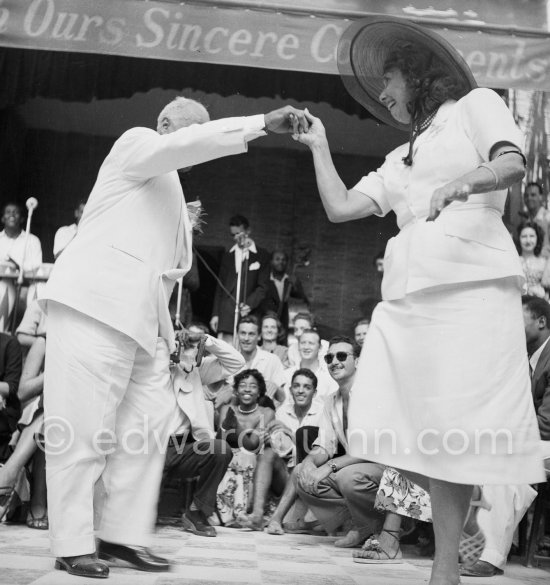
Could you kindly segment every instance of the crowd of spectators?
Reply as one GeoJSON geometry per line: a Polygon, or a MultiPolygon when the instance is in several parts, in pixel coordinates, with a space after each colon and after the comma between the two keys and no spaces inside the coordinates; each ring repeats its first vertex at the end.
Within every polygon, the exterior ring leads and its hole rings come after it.
{"type": "MultiPolygon", "coordinates": [[[[359,548],[353,555],[357,562],[401,561],[400,537],[404,524],[431,522],[429,495],[388,467],[351,457],[347,450],[347,406],[359,356],[370,326],[369,315],[358,319],[350,331],[326,341],[320,337],[313,314],[305,310],[289,315],[289,296],[296,293],[307,302],[303,287],[287,273],[288,256],[278,249],[270,257],[252,242],[247,219],[236,215],[229,224],[236,242],[222,263],[220,284],[210,326],[191,321],[179,332],[180,352],[171,362],[172,381],[178,407],[171,426],[163,477],[163,487],[174,482],[188,492],[184,509],[180,510],[182,528],[201,536],[216,537],[216,525],[267,531],[270,535],[307,531],[338,536],[335,547],[359,548]],[[236,311],[222,297],[235,295],[239,263],[246,263],[249,276],[242,291],[235,340],[231,323],[236,311]],[[405,490],[398,505],[387,494],[405,490]]],[[[47,319],[36,301],[30,303],[14,337],[0,332],[0,518],[26,522],[30,529],[48,529],[44,449],[42,391],[47,319]]],[[[527,278],[524,315],[528,351],[532,368],[533,397],[543,441],[550,441],[550,305],[547,301],[550,276],[544,249],[548,236],[546,216],[532,201],[538,201],[536,183],[526,188],[525,201],[529,216],[518,230],[518,247],[527,278]]],[[[478,486],[478,500],[491,504],[479,519],[487,535],[486,553],[478,563],[482,570],[494,575],[503,570],[515,530],[537,493],[528,486],[478,486]]],[[[2,220],[6,226],[19,222],[17,206],[6,205],[2,220]]],[[[377,268],[383,272],[383,258],[376,258],[377,268]]]]}

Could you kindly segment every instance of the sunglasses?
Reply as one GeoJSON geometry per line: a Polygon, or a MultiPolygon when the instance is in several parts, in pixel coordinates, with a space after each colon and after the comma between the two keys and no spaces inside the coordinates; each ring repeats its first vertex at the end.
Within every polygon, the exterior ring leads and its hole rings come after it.
{"type": "Polygon", "coordinates": [[[344,362],[347,360],[348,356],[354,355],[348,352],[341,351],[339,352],[334,353],[336,354],[329,353],[324,356],[324,359],[326,363],[330,365],[335,357],[340,362],[344,362]]]}

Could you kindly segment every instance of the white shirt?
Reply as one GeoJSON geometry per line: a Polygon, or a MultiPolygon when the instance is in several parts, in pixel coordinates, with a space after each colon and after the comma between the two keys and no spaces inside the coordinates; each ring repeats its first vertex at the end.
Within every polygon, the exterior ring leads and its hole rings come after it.
{"type": "Polygon", "coordinates": [[[532,371],[532,375],[534,374],[537,365],[541,355],[545,347],[550,339],[550,337],[546,339],[546,341],[530,356],[529,361],[532,371]]]}
{"type": "Polygon", "coordinates": [[[72,224],[67,226],[63,226],[58,229],[55,235],[54,240],[53,250],[54,258],[56,258],[66,247],[74,238],[77,232],[77,223],[72,224]]]}
{"type": "Polygon", "coordinates": [[[254,241],[249,238],[248,239],[250,243],[246,248],[242,248],[236,244],[230,249],[230,252],[235,252],[235,271],[238,273],[244,260],[249,258],[249,253],[251,252],[257,255],[257,249],[254,241]]]}
{"type": "Polygon", "coordinates": [[[36,270],[42,263],[42,252],[40,240],[34,234],[29,234],[26,251],[25,250],[26,231],[23,229],[17,238],[11,238],[6,235],[5,230],[0,231],[0,262],[7,262],[11,260],[15,262],[20,267],[23,261],[25,255],[24,270],[28,271],[36,270]]]}
{"type": "MultiPolygon", "coordinates": [[[[324,401],[315,395],[309,410],[300,422],[295,412],[294,403],[285,403],[278,407],[275,414],[275,418],[284,424],[293,433],[294,439],[298,429],[305,426],[319,427],[323,416],[324,401]]],[[[295,466],[295,443],[286,433],[277,431],[271,434],[270,437],[272,446],[280,457],[286,458],[290,458],[287,464],[289,468],[295,466]]]]}
{"type": "Polygon", "coordinates": [[[284,290],[285,281],[288,280],[288,275],[286,274],[280,279],[275,278],[272,272],[270,275],[270,279],[274,284],[276,288],[279,298],[281,301],[283,300],[284,290]]]}
{"type": "Polygon", "coordinates": [[[273,384],[268,384],[267,393],[268,397],[273,397],[276,390],[284,384],[285,380],[284,371],[284,367],[281,361],[277,356],[258,347],[255,355],[250,363],[246,363],[244,367],[240,370],[251,369],[257,369],[263,376],[266,382],[270,382],[273,384]]]}

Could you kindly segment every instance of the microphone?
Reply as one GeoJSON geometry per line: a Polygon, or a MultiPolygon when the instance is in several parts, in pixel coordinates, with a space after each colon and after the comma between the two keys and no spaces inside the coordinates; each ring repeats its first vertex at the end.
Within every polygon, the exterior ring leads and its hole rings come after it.
{"type": "Polygon", "coordinates": [[[28,211],[32,212],[38,205],[38,201],[36,198],[32,197],[30,197],[26,202],[26,206],[28,210],[28,211]]]}

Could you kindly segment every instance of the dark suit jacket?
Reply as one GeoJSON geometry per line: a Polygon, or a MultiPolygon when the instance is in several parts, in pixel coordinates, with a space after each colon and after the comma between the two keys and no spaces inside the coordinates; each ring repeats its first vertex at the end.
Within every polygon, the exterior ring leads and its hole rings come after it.
{"type": "MultiPolygon", "coordinates": [[[[270,274],[270,254],[264,249],[257,246],[257,253],[250,252],[248,261],[243,263],[240,300],[251,307],[253,314],[259,314],[259,307],[265,296],[270,274]]],[[[215,295],[212,314],[219,317],[218,331],[229,333],[233,332],[235,305],[234,301],[218,284],[215,295]]],[[[219,279],[235,299],[237,295],[237,274],[235,268],[235,261],[234,252],[226,251],[222,258],[219,274],[219,279]]]]}
{"type": "Polygon", "coordinates": [[[262,315],[270,311],[275,312],[278,316],[283,326],[286,333],[288,333],[289,317],[289,298],[291,297],[304,300],[307,305],[308,300],[301,283],[299,279],[295,278],[293,284],[289,278],[284,281],[283,296],[282,300],[280,299],[274,282],[269,277],[266,294],[261,306],[261,311],[262,315]]]}
{"type": "Polygon", "coordinates": [[[537,415],[538,424],[542,440],[550,441],[550,342],[549,340],[542,352],[532,377],[531,384],[534,404],[537,415]]]}
{"type": "Polygon", "coordinates": [[[4,333],[0,333],[0,381],[5,382],[9,385],[9,394],[4,399],[6,403],[6,407],[0,411],[0,462],[4,461],[8,458],[9,454],[8,444],[14,431],[21,414],[20,402],[18,396],[18,388],[22,370],[22,351],[19,342],[13,337],[4,333]]]}

